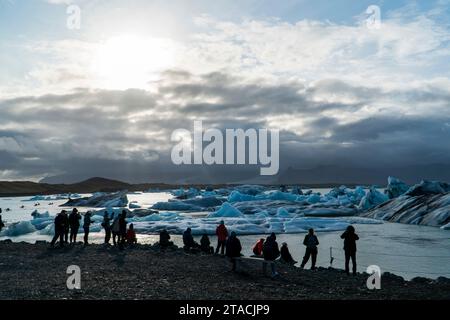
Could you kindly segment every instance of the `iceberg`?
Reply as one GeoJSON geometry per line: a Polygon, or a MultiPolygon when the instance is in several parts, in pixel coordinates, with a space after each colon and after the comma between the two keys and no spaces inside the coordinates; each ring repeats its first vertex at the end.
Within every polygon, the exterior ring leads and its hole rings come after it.
{"type": "Polygon", "coordinates": [[[409,188],[410,187],[400,180],[394,177],[389,176],[388,179],[388,185],[386,190],[385,191],[389,198],[391,199],[396,198],[402,195],[408,191],[409,188]]]}
{"type": "Polygon", "coordinates": [[[243,217],[244,215],[237,209],[227,202],[223,203],[219,210],[215,212],[213,212],[207,215],[208,218],[225,217],[243,217]]]}
{"type": "Polygon", "coordinates": [[[389,200],[388,196],[378,191],[375,187],[371,187],[369,191],[367,193],[361,200],[359,206],[359,208],[363,210],[367,210],[372,208],[389,200]]]}
{"type": "Polygon", "coordinates": [[[9,225],[5,229],[0,232],[0,236],[13,237],[22,235],[36,231],[36,229],[30,221],[21,221],[19,222],[13,223],[9,225]]]}
{"type": "Polygon", "coordinates": [[[71,199],[62,205],[60,206],[69,207],[86,207],[97,208],[120,207],[127,207],[128,204],[127,191],[122,191],[115,193],[94,193],[91,197],[87,197],[76,199],[71,199]]]}
{"type": "MultiPolygon", "coordinates": [[[[429,193],[430,189],[414,188],[409,189],[413,190],[412,195],[408,192],[401,196],[390,200],[375,207],[360,215],[361,216],[389,221],[409,224],[424,225],[440,227],[447,229],[450,222],[450,192],[433,194],[429,193]]],[[[436,191],[433,187],[431,190],[436,191]]]]}

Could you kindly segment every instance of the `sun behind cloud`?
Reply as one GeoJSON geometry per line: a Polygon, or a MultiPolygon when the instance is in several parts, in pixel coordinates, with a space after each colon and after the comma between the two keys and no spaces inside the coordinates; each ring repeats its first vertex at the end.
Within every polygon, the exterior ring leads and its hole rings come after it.
{"type": "Polygon", "coordinates": [[[174,45],[171,40],[158,38],[146,37],[128,34],[114,36],[99,44],[97,49],[94,53],[91,69],[99,87],[111,89],[144,88],[149,81],[157,79],[158,73],[171,67],[174,63],[175,53],[174,45]]]}

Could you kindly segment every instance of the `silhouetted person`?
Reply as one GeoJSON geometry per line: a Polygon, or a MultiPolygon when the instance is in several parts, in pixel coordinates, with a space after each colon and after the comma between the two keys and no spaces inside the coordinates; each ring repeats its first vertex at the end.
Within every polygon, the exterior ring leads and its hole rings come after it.
{"type": "Polygon", "coordinates": [[[136,234],[134,230],[134,225],[131,223],[126,233],[126,240],[128,244],[137,244],[137,239],[136,234]]]}
{"type": "Polygon", "coordinates": [[[108,245],[111,237],[111,227],[110,218],[108,212],[105,211],[103,220],[101,225],[104,229],[105,231],[105,236],[104,243],[108,245]]]}
{"type": "Polygon", "coordinates": [[[69,217],[66,212],[65,214],[64,212],[64,243],[67,244],[68,244],[69,240],[70,225],[69,221],[69,217]]]}
{"type": "MultiPolygon", "coordinates": [[[[2,219],[1,213],[0,216],[0,233],[5,225],[2,219]]],[[[0,214],[2,211],[0,207],[0,209],[0,214]]]]}
{"type": "Polygon", "coordinates": [[[59,237],[59,246],[62,247],[64,246],[64,237],[65,227],[64,222],[65,224],[65,219],[64,214],[65,216],[65,210],[63,210],[55,217],[54,222],[54,224],[55,234],[51,242],[51,246],[53,247],[59,237]]]}
{"type": "Polygon", "coordinates": [[[240,257],[242,248],[240,241],[237,237],[235,232],[233,231],[228,239],[227,238],[226,245],[226,256],[229,257],[232,264],[232,271],[236,271],[236,258],[240,257]]]}
{"type": "Polygon", "coordinates": [[[170,236],[166,229],[163,229],[160,233],[160,238],[159,243],[161,248],[164,249],[168,247],[173,245],[173,242],[171,241],[170,240],[171,237],[170,236]]]}
{"type": "Polygon", "coordinates": [[[257,243],[256,242],[252,249],[254,255],[258,256],[262,256],[263,252],[264,240],[262,237],[257,243]]]}
{"type": "Polygon", "coordinates": [[[113,242],[114,246],[121,241],[120,234],[120,229],[119,216],[116,216],[113,221],[111,231],[112,229],[113,242]]]}
{"type": "Polygon", "coordinates": [[[70,236],[70,243],[76,243],[76,240],[78,232],[80,225],[81,216],[76,208],[74,208],[70,214],[69,216],[70,236]]]}
{"type": "Polygon", "coordinates": [[[183,239],[184,249],[187,251],[194,249],[198,249],[199,247],[198,243],[195,242],[192,235],[192,231],[191,228],[187,228],[184,232],[183,235],[183,239]]]}
{"type": "Polygon", "coordinates": [[[91,213],[89,212],[87,212],[84,217],[83,227],[84,233],[84,244],[85,246],[89,244],[88,241],[89,234],[90,230],[91,220],[91,213]]]}
{"type": "Polygon", "coordinates": [[[210,254],[214,253],[214,249],[211,245],[209,237],[205,234],[204,234],[201,239],[200,242],[200,247],[201,251],[206,253],[210,254]]]}
{"type": "Polygon", "coordinates": [[[350,258],[352,261],[352,267],[353,275],[356,275],[357,268],[356,259],[356,241],[359,240],[359,236],[355,233],[355,229],[352,225],[348,226],[346,230],[341,236],[342,239],[344,239],[345,262],[345,270],[348,275],[349,275],[349,264],[350,258]]]}
{"type": "Polygon", "coordinates": [[[266,271],[267,265],[266,261],[270,262],[271,267],[272,277],[278,276],[278,272],[276,270],[275,266],[274,261],[279,257],[280,253],[279,249],[278,244],[276,241],[276,237],[275,233],[270,233],[272,234],[268,237],[264,243],[263,248],[263,256],[265,261],[263,264],[263,273],[266,274],[266,271]]]}
{"type": "Polygon", "coordinates": [[[317,245],[318,247],[319,243],[317,236],[314,233],[314,229],[310,228],[308,233],[305,237],[303,243],[306,247],[306,249],[301,266],[303,269],[311,256],[312,263],[311,261],[311,268],[313,271],[316,267],[316,263],[318,251],[317,245]]]}
{"type": "Polygon", "coordinates": [[[127,214],[126,210],[123,210],[122,213],[119,218],[119,233],[120,235],[119,246],[122,250],[126,240],[127,227],[126,214],[127,214]]]}
{"type": "Polygon", "coordinates": [[[291,255],[286,242],[285,242],[281,244],[283,245],[282,246],[280,250],[280,261],[284,263],[290,264],[294,264],[298,262],[292,258],[292,255],[291,255]]]}
{"type": "Polygon", "coordinates": [[[218,254],[220,249],[221,254],[223,255],[225,250],[225,247],[228,235],[228,231],[226,227],[225,226],[224,221],[222,220],[219,225],[216,229],[217,241],[217,245],[215,253],[218,254]]]}

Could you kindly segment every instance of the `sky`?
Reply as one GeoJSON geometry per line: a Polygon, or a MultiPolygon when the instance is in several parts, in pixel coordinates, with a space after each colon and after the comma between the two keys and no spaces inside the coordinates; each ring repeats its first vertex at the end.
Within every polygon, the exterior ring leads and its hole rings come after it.
{"type": "Polygon", "coordinates": [[[212,183],[224,182],[383,183],[391,174],[412,183],[422,179],[450,180],[450,1],[349,1],[249,0],[229,1],[51,0],[0,0],[0,180],[24,180],[58,182],[74,182],[97,175],[131,182],[212,183]],[[172,131],[182,128],[192,129],[194,120],[202,120],[205,127],[221,129],[236,128],[276,129],[280,131],[280,170],[276,176],[259,177],[259,166],[174,165],[170,158],[172,131]],[[73,7],[80,10],[79,28],[70,28],[67,23],[73,16],[73,7]],[[374,14],[366,9],[379,8],[379,26],[371,23],[374,14]]]}

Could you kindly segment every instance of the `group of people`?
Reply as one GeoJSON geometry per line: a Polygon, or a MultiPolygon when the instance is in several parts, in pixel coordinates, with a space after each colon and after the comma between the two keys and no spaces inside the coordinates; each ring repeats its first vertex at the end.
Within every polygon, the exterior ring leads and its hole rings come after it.
{"type": "MultiPolygon", "coordinates": [[[[191,228],[187,228],[183,235],[183,243],[185,251],[201,251],[207,253],[224,254],[229,257],[232,263],[232,270],[236,271],[236,258],[241,257],[242,245],[235,232],[229,233],[222,220],[216,229],[217,243],[216,249],[214,250],[207,234],[203,234],[200,241],[200,244],[196,243],[193,237],[191,228]]],[[[292,265],[297,263],[292,256],[289,250],[287,243],[283,241],[281,249],[277,243],[275,233],[271,233],[266,239],[261,238],[255,244],[252,249],[254,257],[264,258],[263,268],[265,274],[267,263],[271,265],[272,276],[278,276],[274,262],[275,260],[292,265]]],[[[352,271],[355,275],[357,270],[356,261],[356,242],[359,238],[353,226],[349,226],[341,236],[344,241],[345,263],[345,270],[348,275],[350,272],[349,267],[350,259],[352,262],[352,271]]],[[[316,269],[319,241],[312,227],[304,238],[303,243],[305,247],[305,252],[300,267],[303,269],[311,258],[311,270],[316,269]]],[[[163,230],[162,235],[168,235],[167,231],[163,230]]]]}
{"type": "MultiPolygon", "coordinates": [[[[203,234],[198,244],[194,239],[191,228],[187,228],[183,234],[183,243],[185,251],[194,252],[203,252],[209,254],[219,254],[227,256],[232,261],[232,271],[236,270],[236,259],[242,256],[242,245],[235,232],[229,233],[223,220],[216,228],[217,244],[215,250],[207,234],[203,234]]],[[[264,259],[263,268],[265,273],[267,264],[271,265],[272,276],[278,275],[273,261],[277,260],[283,263],[292,264],[297,264],[289,250],[288,245],[284,242],[280,248],[277,242],[275,233],[271,233],[266,239],[261,238],[255,244],[252,249],[254,256],[264,259]]],[[[114,217],[105,212],[101,226],[105,232],[104,244],[109,244],[112,234],[113,245],[122,249],[126,243],[131,244],[137,243],[137,239],[133,224],[130,224],[128,228],[126,219],[127,211],[123,210],[120,214],[114,217]]],[[[59,245],[76,243],[77,236],[81,222],[82,216],[75,207],[69,215],[64,209],[55,217],[55,234],[50,244],[53,247],[59,238],[59,245]]],[[[352,272],[356,275],[356,242],[359,238],[353,226],[349,226],[341,236],[344,240],[345,262],[345,273],[350,274],[349,265],[352,260],[352,272]]],[[[311,258],[311,269],[316,269],[319,241],[312,227],[302,241],[306,250],[300,266],[302,270],[311,258]]],[[[83,222],[84,238],[84,245],[89,245],[89,236],[92,214],[88,211],[84,216],[83,222]]],[[[170,235],[165,229],[160,232],[159,246],[163,249],[173,245],[170,235]]],[[[0,231],[3,225],[0,214],[0,231]]]]}
{"type": "MultiPolygon", "coordinates": [[[[125,243],[133,244],[137,243],[136,234],[134,230],[133,224],[130,224],[128,230],[126,218],[127,211],[123,210],[121,214],[117,215],[113,220],[114,213],[111,218],[107,211],[104,213],[104,217],[101,225],[105,231],[105,236],[104,243],[109,244],[112,234],[113,238],[113,245],[118,245],[122,249],[125,243]]],[[[62,247],[66,244],[75,244],[77,241],[77,236],[81,223],[82,216],[81,215],[75,207],[69,215],[66,210],[63,210],[55,217],[54,224],[55,233],[50,245],[53,247],[59,238],[59,246],[62,247]]],[[[84,236],[83,241],[84,245],[89,245],[89,239],[90,227],[92,223],[92,213],[88,211],[88,212],[84,214],[83,225],[84,236]]]]}

